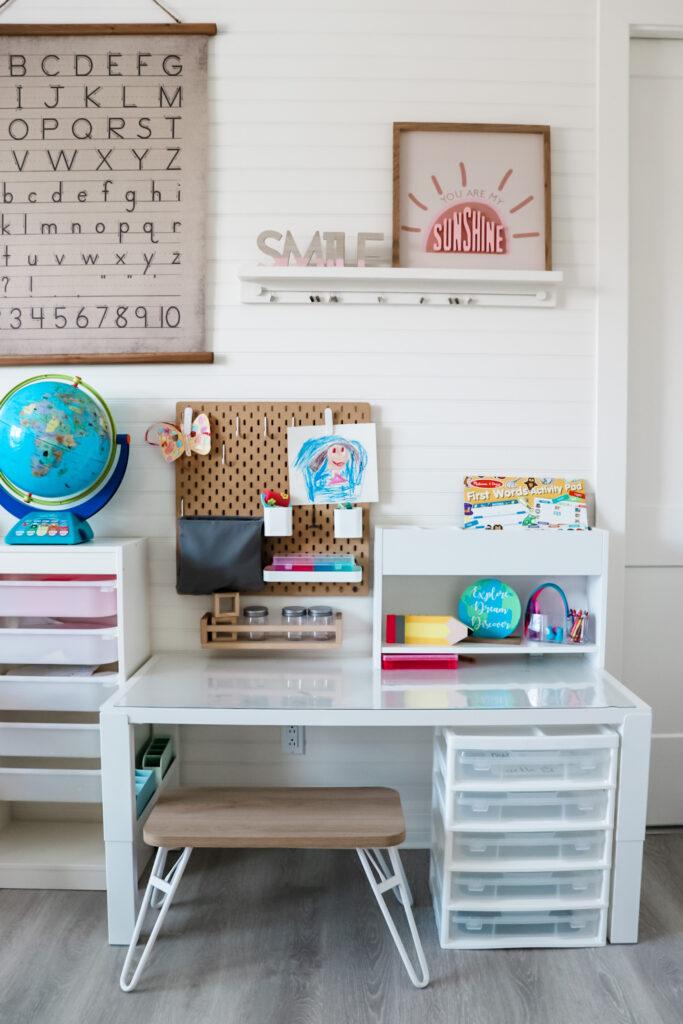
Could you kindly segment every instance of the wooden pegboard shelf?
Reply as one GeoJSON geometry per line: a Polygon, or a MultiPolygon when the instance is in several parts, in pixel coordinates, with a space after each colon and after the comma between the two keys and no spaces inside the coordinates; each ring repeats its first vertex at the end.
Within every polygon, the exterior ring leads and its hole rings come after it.
{"type": "Polygon", "coordinates": [[[334,624],[266,624],[226,622],[216,622],[210,612],[206,613],[201,620],[200,627],[201,646],[205,649],[238,650],[252,650],[256,651],[271,650],[313,650],[320,651],[342,648],[342,614],[336,612],[334,624]],[[304,638],[296,641],[287,639],[287,632],[299,634],[303,634],[304,638]],[[322,640],[313,638],[313,633],[330,633],[330,639],[322,640]],[[265,639],[253,640],[248,639],[250,632],[264,635],[265,639]]]}
{"type": "MultiPolygon", "coordinates": [[[[185,400],[176,404],[176,422],[181,422],[184,407],[191,405],[194,415],[203,412],[209,416],[212,438],[211,452],[206,456],[182,457],[176,461],[176,516],[232,516],[262,517],[260,494],[265,488],[288,491],[287,427],[324,424],[326,408],[332,409],[334,425],[371,422],[371,412],[369,403],[239,402],[194,402],[185,400]]],[[[361,581],[329,582],[290,581],[265,583],[261,594],[313,596],[344,596],[363,595],[369,592],[370,519],[368,504],[363,507],[363,537],[358,539],[337,539],[334,535],[334,506],[293,506],[293,532],[291,537],[266,537],[264,543],[264,565],[270,565],[275,555],[302,552],[353,555],[362,575],[361,581]]]]}

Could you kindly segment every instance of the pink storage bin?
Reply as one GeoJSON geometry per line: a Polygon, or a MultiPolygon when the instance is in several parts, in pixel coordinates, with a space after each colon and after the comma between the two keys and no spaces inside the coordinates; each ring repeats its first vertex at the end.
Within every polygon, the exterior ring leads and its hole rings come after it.
{"type": "Polygon", "coordinates": [[[115,578],[97,580],[92,578],[46,579],[36,577],[16,578],[0,577],[0,616],[58,617],[63,618],[98,619],[117,614],[117,599],[115,578]]]}

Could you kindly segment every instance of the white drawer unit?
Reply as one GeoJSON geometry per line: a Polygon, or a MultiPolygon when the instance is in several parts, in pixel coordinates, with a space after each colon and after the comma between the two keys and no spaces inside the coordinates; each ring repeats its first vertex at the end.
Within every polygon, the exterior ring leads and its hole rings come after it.
{"type": "Polygon", "coordinates": [[[150,656],[144,541],[128,539],[97,541],[75,546],[0,546],[0,886],[12,887],[105,889],[104,844],[97,806],[101,803],[99,708],[119,685],[150,656]],[[36,820],[35,803],[46,820],[36,820]],[[50,814],[41,807],[49,803],[56,809],[50,814]]]}
{"type": "Polygon", "coordinates": [[[613,831],[618,734],[607,727],[597,726],[579,730],[528,727],[509,730],[438,730],[435,735],[430,882],[441,945],[445,948],[480,948],[534,946],[587,946],[605,943],[613,831]]]}

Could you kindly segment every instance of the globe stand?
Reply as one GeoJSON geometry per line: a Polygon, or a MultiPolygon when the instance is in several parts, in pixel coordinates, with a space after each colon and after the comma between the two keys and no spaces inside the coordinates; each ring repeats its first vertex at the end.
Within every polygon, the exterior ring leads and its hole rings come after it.
{"type": "Polygon", "coordinates": [[[6,544],[76,544],[86,542],[93,538],[93,532],[86,519],[100,510],[115,494],[123,478],[128,463],[130,439],[128,435],[116,434],[116,443],[119,450],[113,469],[100,491],[91,498],[70,510],[51,510],[34,508],[8,494],[0,487],[0,504],[19,520],[8,532],[4,538],[6,544]]]}

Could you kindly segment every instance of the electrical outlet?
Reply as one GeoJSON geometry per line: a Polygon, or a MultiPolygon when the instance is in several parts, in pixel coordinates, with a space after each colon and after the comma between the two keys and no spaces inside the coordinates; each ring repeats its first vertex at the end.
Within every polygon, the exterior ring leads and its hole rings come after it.
{"type": "Polygon", "coordinates": [[[303,755],[305,751],[305,727],[301,726],[282,726],[282,749],[284,753],[298,755],[303,755]]]}

